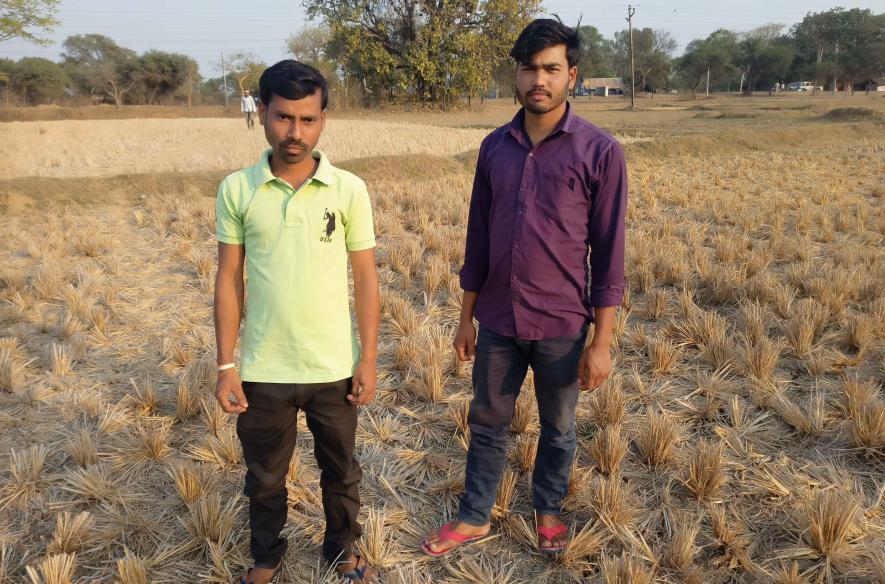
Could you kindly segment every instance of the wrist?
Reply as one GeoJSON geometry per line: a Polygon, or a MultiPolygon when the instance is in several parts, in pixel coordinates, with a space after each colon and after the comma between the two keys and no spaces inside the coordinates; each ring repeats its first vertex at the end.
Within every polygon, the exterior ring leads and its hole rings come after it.
{"type": "Polygon", "coordinates": [[[593,338],[591,342],[588,346],[588,348],[597,349],[610,349],[612,341],[612,337],[600,337],[598,336],[593,338]]]}

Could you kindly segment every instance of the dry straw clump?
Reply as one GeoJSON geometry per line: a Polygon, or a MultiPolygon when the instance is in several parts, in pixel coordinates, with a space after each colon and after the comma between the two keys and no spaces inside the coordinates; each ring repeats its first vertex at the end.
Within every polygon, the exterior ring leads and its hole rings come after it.
{"type": "Polygon", "coordinates": [[[657,413],[649,410],[644,423],[635,439],[636,444],[644,460],[650,465],[654,467],[667,463],[674,458],[676,445],[681,433],[680,426],[672,416],[666,412],[657,413]]]}
{"type": "Polygon", "coordinates": [[[716,495],[726,482],[724,448],[724,444],[718,444],[705,440],[701,440],[696,444],[694,452],[690,456],[688,464],[688,474],[686,480],[686,485],[698,500],[704,500],[716,495]]]}

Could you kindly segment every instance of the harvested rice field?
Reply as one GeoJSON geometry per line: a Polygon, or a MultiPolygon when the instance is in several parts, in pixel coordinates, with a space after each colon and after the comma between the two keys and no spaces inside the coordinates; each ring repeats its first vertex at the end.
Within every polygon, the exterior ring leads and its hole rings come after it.
{"type": "MultiPolygon", "coordinates": [[[[454,113],[333,115],[321,146],[334,162],[366,179],[375,208],[382,309],[378,396],[360,415],[356,452],[364,471],[361,554],[384,571],[385,583],[750,583],[885,582],[885,103],[858,95],[852,99],[796,97],[642,101],[640,112],[626,112],[622,101],[579,102],[577,112],[622,139],[628,156],[630,197],[627,225],[627,296],[616,317],[613,377],[593,394],[581,394],[577,417],[579,445],[564,516],[574,538],[564,554],[550,559],[535,550],[529,487],[539,427],[529,375],[511,425],[509,461],[493,513],[493,537],[436,560],[417,549],[423,535],[454,514],[463,484],[471,365],[457,363],[451,345],[461,303],[458,282],[474,160],[482,137],[514,114],[512,103],[492,102],[454,113]]],[[[127,120],[0,123],[0,205],[6,226],[0,268],[0,582],[232,583],[249,564],[242,456],[233,423],[214,401],[214,194],[223,175],[256,159],[264,138],[231,119],[127,120]]],[[[288,479],[291,507],[284,534],[291,541],[280,582],[336,582],[321,562],[322,506],[311,438],[302,416],[288,479]]]]}

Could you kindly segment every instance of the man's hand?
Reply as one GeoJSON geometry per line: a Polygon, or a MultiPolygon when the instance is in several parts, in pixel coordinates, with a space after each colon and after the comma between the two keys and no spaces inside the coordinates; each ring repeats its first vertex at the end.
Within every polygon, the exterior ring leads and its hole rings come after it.
{"type": "Polygon", "coordinates": [[[376,365],[374,361],[361,361],[358,364],[353,375],[351,392],[346,398],[354,405],[365,405],[371,402],[374,398],[377,388],[377,378],[376,365]]]}
{"type": "Polygon", "coordinates": [[[453,346],[457,353],[459,360],[463,361],[467,361],[471,359],[475,356],[476,348],[476,328],[472,320],[466,321],[462,321],[459,326],[454,341],[453,346]]]}
{"type": "Polygon", "coordinates": [[[595,346],[591,344],[583,350],[579,364],[578,377],[580,389],[586,391],[595,391],[609,376],[612,369],[612,361],[609,347],[605,346],[595,346]]]}
{"type": "Polygon", "coordinates": [[[220,373],[217,379],[216,384],[215,396],[224,411],[229,414],[240,414],[246,411],[249,406],[242,388],[242,384],[238,372],[235,368],[226,370],[220,373]]]}

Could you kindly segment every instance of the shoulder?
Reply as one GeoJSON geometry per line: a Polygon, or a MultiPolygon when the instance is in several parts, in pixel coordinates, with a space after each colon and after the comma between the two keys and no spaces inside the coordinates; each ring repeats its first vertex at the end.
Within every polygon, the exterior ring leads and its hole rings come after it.
{"type": "Polygon", "coordinates": [[[619,141],[609,133],[588,121],[578,116],[574,116],[574,134],[581,145],[596,154],[619,153],[623,153],[623,148],[619,141]]]}
{"type": "Polygon", "coordinates": [[[245,195],[254,191],[254,166],[244,168],[227,175],[220,183],[218,192],[219,196],[224,196],[234,200],[239,200],[245,195]]]}
{"type": "Polygon", "coordinates": [[[348,196],[352,196],[356,194],[367,193],[368,191],[365,181],[353,173],[337,167],[332,166],[332,172],[335,178],[335,185],[341,194],[348,196]]]}
{"type": "Polygon", "coordinates": [[[495,151],[507,138],[511,130],[511,123],[509,122],[495,129],[487,135],[481,142],[478,156],[481,163],[484,158],[495,151]]]}

